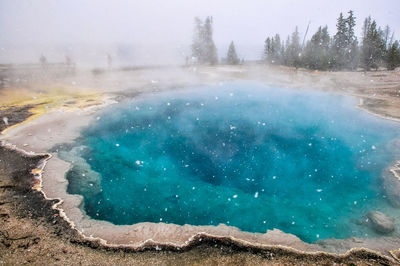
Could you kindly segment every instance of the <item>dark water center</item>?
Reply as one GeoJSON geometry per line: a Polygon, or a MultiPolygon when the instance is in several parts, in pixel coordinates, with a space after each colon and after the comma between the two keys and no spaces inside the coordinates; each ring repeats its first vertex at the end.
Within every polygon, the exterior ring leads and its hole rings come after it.
{"type": "Polygon", "coordinates": [[[400,211],[390,206],[381,187],[381,173],[396,159],[390,143],[400,135],[399,127],[396,123],[378,118],[356,108],[357,99],[333,94],[268,87],[252,83],[228,83],[214,86],[193,88],[178,92],[171,92],[142,97],[120,104],[109,107],[101,113],[94,124],[84,130],[81,137],[71,146],[59,153],[61,157],[74,163],[74,167],[67,175],[69,182],[68,193],[84,195],[84,211],[94,219],[106,220],[118,225],[145,222],[203,225],[217,225],[221,223],[238,227],[243,231],[260,232],[275,228],[294,234],[309,242],[324,238],[375,237],[375,233],[358,221],[370,210],[378,210],[393,216],[400,216],[400,211]]]}

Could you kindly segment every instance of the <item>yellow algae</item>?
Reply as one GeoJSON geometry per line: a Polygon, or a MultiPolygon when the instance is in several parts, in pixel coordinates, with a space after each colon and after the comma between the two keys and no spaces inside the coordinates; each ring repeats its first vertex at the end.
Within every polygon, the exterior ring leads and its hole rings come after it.
{"type": "Polygon", "coordinates": [[[42,171],[42,169],[39,169],[35,168],[37,169],[32,169],[31,173],[34,174],[40,174],[42,171]]]}
{"type": "Polygon", "coordinates": [[[78,88],[61,87],[56,85],[53,87],[46,86],[40,87],[40,90],[17,87],[2,89],[0,92],[0,111],[12,107],[16,107],[33,106],[28,110],[33,114],[22,122],[11,126],[0,132],[3,134],[10,129],[33,120],[42,115],[61,108],[69,110],[77,109],[81,109],[102,103],[103,94],[92,89],[82,88],[76,89],[78,88]]]}
{"type": "Polygon", "coordinates": [[[17,106],[36,105],[48,105],[50,108],[53,105],[57,105],[79,100],[79,101],[96,100],[101,93],[98,92],[90,88],[69,86],[54,84],[50,85],[36,84],[28,87],[17,87],[5,88],[0,91],[0,109],[8,108],[12,106],[19,107],[17,106]]]}
{"type": "Polygon", "coordinates": [[[394,259],[398,262],[400,262],[400,249],[396,250],[390,250],[390,253],[394,259]]]}

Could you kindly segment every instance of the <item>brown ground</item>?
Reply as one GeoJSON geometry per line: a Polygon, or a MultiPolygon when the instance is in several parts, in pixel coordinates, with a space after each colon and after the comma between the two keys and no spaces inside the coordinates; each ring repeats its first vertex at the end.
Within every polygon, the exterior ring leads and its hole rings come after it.
{"type": "MultiPolygon", "coordinates": [[[[333,256],[324,254],[314,255],[306,255],[279,248],[261,249],[252,249],[234,244],[225,239],[204,239],[183,251],[172,250],[132,252],[128,250],[113,250],[104,248],[95,243],[84,241],[51,207],[52,203],[44,200],[41,193],[31,190],[32,176],[30,172],[41,158],[37,157],[29,157],[0,147],[0,264],[12,265],[19,264],[55,264],[59,265],[74,264],[92,265],[121,264],[147,265],[151,264],[164,265],[237,265],[271,264],[280,265],[303,264],[334,264],[361,265],[394,264],[394,260],[389,260],[366,251],[355,251],[345,256],[333,256]]],[[[240,67],[236,69],[219,67],[205,69],[189,75],[197,76],[202,75],[201,79],[210,82],[215,82],[223,76],[225,80],[236,79],[258,79],[275,84],[290,86],[294,84],[299,88],[311,86],[317,89],[337,91],[362,97],[366,108],[381,115],[400,118],[400,72],[347,73],[298,71],[278,68],[270,69],[266,68],[256,69],[240,67]]],[[[12,100],[4,100],[4,90],[0,89],[0,117],[11,114],[10,125],[22,121],[30,115],[28,111],[38,105],[43,105],[49,102],[56,108],[75,104],[71,99],[96,100],[100,92],[80,97],[81,93],[62,90],[56,97],[48,97],[43,104],[43,97],[21,101],[14,101],[20,97],[12,96],[12,100]]],[[[100,77],[103,81],[102,86],[112,88],[112,91],[100,91],[128,97],[136,93],[138,89],[124,90],[124,96],[120,92],[123,84],[115,85],[109,78],[100,77]]],[[[170,87],[170,76],[160,78],[157,86],[153,86],[152,91],[164,86],[170,87]]],[[[176,85],[196,83],[196,79],[181,79],[176,85]]],[[[135,86],[142,88],[149,84],[147,79],[135,86]]],[[[85,87],[96,86],[90,82],[83,80],[85,87]]],[[[155,74],[147,74],[151,79],[155,74]]],[[[38,93],[34,90],[28,93],[38,93]]],[[[47,98],[49,93],[44,92],[47,98]]]]}

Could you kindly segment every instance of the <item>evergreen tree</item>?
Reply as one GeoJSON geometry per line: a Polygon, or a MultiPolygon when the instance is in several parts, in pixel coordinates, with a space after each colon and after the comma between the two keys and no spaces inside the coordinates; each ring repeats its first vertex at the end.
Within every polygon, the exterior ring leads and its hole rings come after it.
{"type": "Polygon", "coordinates": [[[340,13],[336,26],[337,28],[337,33],[334,35],[333,40],[333,53],[332,51],[333,57],[333,66],[338,69],[341,69],[345,64],[345,50],[347,46],[346,39],[348,38],[346,37],[347,27],[346,22],[344,18],[342,13],[340,13]]]}
{"type": "Polygon", "coordinates": [[[344,18],[343,14],[341,12],[336,24],[337,28],[337,33],[333,36],[332,57],[332,66],[336,69],[341,69],[345,68],[352,69],[356,68],[358,64],[358,44],[356,36],[355,38],[354,28],[356,24],[355,19],[354,12],[350,10],[348,13],[348,17],[344,18]]]}
{"type": "Polygon", "coordinates": [[[196,17],[194,23],[195,24],[194,31],[193,42],[191,47],[192,53],[192,57],[196,59],[199,62],[201,58],[203,58],[204,51],[203,42],[203,29],[202,20],[201,22],[200,18],[196,17]]]}
{"type": "Polygon", "coordinates": [[[279,34],[276,34],[275,37],[270,38],[270,37],[267,38],[264,45],[264,60],[268,63],[277,64],[282,63],[282,53],[281,40],[279,34]]]}
{"type": "Polygon", "coordinates": [[[383,38],[383,32],[377,28],[377,25],[375,21],[368,17],[364,22],[364,26],[363,33],[364,33],[362,46],[361,53],[361,65],[365,70],[369,70],[373,68],[377,69],[381,63],[385,55],[385,44],[383,38]]]}
{"type": "Polygon", "coordinates": [[[298,30],[298,27],[296,26],[295,30],[292,34],[290,41],[286,50],[286,54],[288,62],[287,61],[288,65],[293,66],[297,68],[300,66],[301,62],[301,53],[302,51],[300,43],[300,38],[298,30]]]}
{"type": "Polygon", "coordinates": [[[399,43],[400,42],[396,41],[395,42],[391,44],[388,50],[387,55],[386,62],[388,70],[393,70],[398,67],[400,66],[400,50],[399,43]]]}
{"type": "Polygon", "coordinates": [[[267,63],[271,63],[272,47],[272,43],[270,37],[267,37],[266,41],[265,39],[264,48],[264,59],[266,62],[267,63]]]}
{"type": "Polygon", "coordinates": [[[351,10],[347,13],[349,14],[346,20],[347,25],[346,40],[347,46],[345,49],[345,67],[352,69],[355,69],[358,65],[359,58],[358,53],[359,55],[358,48],[358,43],[354,30],[356,24],[355,19],[356,19],[352,10],[351,10]]]}
{"type": "Polygon", "coordinates": [[[281,46],[283,46],[282,57],[283,66],[284,65],[289,66],[290,64],[290,45],[291,41],[290,36],[288,36],[285,43],[281,46]]]}
{"type": "Polygon", "coordinates": [[[216,64],[218,61],[216,46],[215,45],[213,39],[212,17],[207,17],[204,24],[204,42],[205,50],[204,59],[204,63],[212,64],[216,64]]]}
{"type": "Polygon", "coordinates": [[[366,38],[368,31],[371,25],[371,16],[367,16],[369,17],[365,18],[363,25],[363,35],[362,33],[363,40],[366,38]]]}
{"type": "Polygon", "coordinates": [[[358,56],[360,55],[358,43],[357,39],[355,39],[349,46],[347,50],[346,63],[346,67],[349,69],[353,70],[357,68],[359,64],[360,57],[358,56]]]}
{"type": "Polygon", "coordinates": [[[240,61],[237,55],[235,47],[233,41],[232,41],[228,49],[227,56],[227,64],[229,64],[234,65],[239,64],[240,61]]]}
{"type": "Polygon", "coordinates": [[[388,46],[389,47],[393,44],[394,36],[394,32],[392,32],[392,34],[390,38],[389,37],[388,46]]]}
{"type": "Polygon", "coordinates": [[[313,69],[326,70],[330,68],[330,38],[327,27],[326,25],[324,28],[320,27],[307,44],[305,48],[304,54],[303,65],[308,68],[313,69]]]}
{"type": "Polygon", "coordinates": [[[281,53],[282,50],[281,45],[281,39],[279,34],[276,34],[274,38],[272,40],[272,59],[273,63],[278,64],[280,64],[282,60],[281,57],[282,56],[281,53]]]}
{"type": "Polygon", "coordinates": [[[348,13],[349,15],[346,20],[347,27],[346,36],[346,38],[349,45],[353,39],[354,40],[356,37],[355,38],[354,28],[356,24],[355,19],[354,13],[351,9],[348,13]]]}
{"type": "Polygon", "coordinates": [[[217,51],[213,39],[212,17],[207,17],[204,23],[197,17],[195,19],[195,23],[194,36],[192,46],[192,56],[197,59],[197,62],[203,64],[215,64],[218,62],[217,55],[217,51]]]}
{"type": "Polygon", "coordinates": [[[386,49],[389,49],[391,46],[392,45],[390,35],[391,31],[389,26],[387,24],[384,31],[384,41],[386,49]]]}
{"type": "Polygon", "coordinates": [[[277,63],[281,64],[285,64],[285,58],[286,54],[285,45],[284,41],[282,40],[280,47],[281,47],[279,57],[279,62],[277,63]]]}

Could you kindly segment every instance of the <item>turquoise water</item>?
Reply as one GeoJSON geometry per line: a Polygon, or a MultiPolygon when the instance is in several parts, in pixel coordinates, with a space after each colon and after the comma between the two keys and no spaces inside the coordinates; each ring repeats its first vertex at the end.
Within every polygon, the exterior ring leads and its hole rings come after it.
{"type": "Polygon", "coordinates": [[[145,222],[203,225],[217,225],[221,223],[238,227],[243,231],[260,232],[275,228],[297,235],[304,241],[311,242],[319,239],[375,236],[369,228],[356,222],[370,210],[392,211],[381,188],[380,176],[395,158],[389,143],[400,135],[399,127],[396,123],[380,119],[354,107],[358,101],[354,98],[312,91],[301,91],[263,86],[255,83],[229,83],[206,87],[197,87],[183,91],[163,93],[142,97],[107,108],[99,116],[94,124],[82,131],[82,135],[73,146],[65,147],[65,158],[77,163],[67,175],[69,182],[68,193],[84,195],[84,211],[94,219],[106,220],[116,224],[130,224],[145,222]]]}

